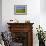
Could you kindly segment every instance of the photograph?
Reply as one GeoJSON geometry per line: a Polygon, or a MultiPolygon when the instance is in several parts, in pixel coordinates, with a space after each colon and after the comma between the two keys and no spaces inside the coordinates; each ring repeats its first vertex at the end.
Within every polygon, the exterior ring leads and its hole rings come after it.
{"type": "Polygon", "coordinates": [[[19,15],[26,15],[27,13],[27,5],[14,5],[14,14],[19,15]]]}

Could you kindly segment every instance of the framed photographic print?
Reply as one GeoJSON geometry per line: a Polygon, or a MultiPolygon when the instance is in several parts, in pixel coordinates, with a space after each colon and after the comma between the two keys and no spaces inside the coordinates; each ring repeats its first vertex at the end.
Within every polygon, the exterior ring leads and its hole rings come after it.
{"type": "Polygon", "coordinates": [[[27,5],[14,5],[14,14],[19,15],[26,15],[27,13],[27,5]]]}

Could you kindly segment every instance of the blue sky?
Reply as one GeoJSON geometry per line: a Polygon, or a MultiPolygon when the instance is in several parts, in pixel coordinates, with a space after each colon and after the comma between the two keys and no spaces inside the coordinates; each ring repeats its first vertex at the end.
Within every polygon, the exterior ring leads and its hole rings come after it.
{"type": "Polygon", "coordinates": [[[16,9],[25,9],[25,6],[18,5],[17,4],[16,9]]]}

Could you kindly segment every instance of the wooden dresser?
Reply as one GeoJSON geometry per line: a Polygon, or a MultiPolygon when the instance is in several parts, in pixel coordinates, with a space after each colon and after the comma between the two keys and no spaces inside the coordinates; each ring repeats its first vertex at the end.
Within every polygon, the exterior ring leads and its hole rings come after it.
{"type": "MultiPolygon", "coordinates": [[[[8,27],[10,32],[12,33],[12,37],[13,41],[20,43],[22,43],[22,45],[20,46],[33,46],[33,30],[31,29],[33,29],[32,25],[34,24],[32,23],[6,23],[10,26],[8,27]]],[[[19,45],[18,44],[18,46],[19,46],[19,45]]]]}

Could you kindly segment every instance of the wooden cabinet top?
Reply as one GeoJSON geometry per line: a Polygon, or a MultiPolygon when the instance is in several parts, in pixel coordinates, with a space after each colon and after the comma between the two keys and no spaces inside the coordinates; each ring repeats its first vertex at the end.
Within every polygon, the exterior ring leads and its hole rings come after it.
{"type": "Polygon", "coordinates": [[[6,23],[9,25],[33,25],[35,23],[6,23]]]}
{"type": "Polygon", "coordinates": [[[16,32],[22,31],[27,32],[31,30],[32,30],[33,26],[32,28],[33,23],[6,23],[9,25],[8,29],[9,27],[9,31],[15,32],[18,31],[16,32]]]}

